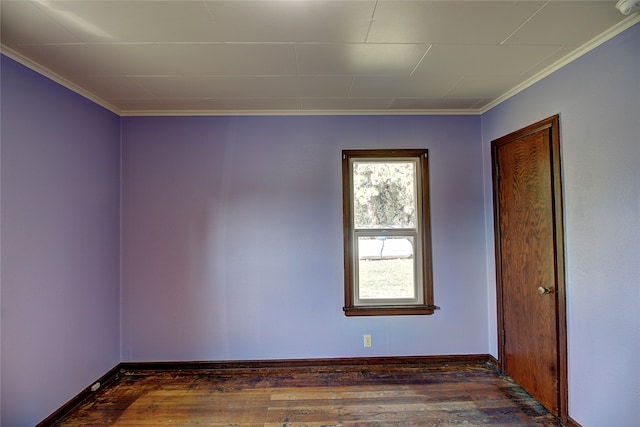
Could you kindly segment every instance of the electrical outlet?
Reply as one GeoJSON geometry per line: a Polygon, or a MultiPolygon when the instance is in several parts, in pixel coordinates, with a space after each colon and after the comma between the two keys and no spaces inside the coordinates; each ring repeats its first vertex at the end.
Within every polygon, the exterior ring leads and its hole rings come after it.
{"type": "Polygon", "coordinates": [[[363,336],[364,346],[366,348],[372,347],[372,339],[371,335],[367,334],[363,336]]]}

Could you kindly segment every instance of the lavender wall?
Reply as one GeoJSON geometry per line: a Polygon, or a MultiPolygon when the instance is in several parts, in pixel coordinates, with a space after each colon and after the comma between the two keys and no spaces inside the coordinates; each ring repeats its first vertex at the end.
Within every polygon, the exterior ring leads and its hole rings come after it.
{"type": "Polygon", "coordinates": [[[33,426],[119,362],[119,164],[120,118],[3,56],[1,64],[1,261],[2,426],[33,426]]]}
{"type": "Polygon", "coordinates": [[[123,119],[122,361],[301,358],[488,353],[486,265],[480,124],[479,116],[371,117],[139,117],[123,119]],[[342,148],[427,147],[430,151],[435,303],[443,308],[432,316],[346,318],[343,313],[343,269],[341,207],[341,152],[342,148]],[[363,349],[362,334],[373,334],[373,348],[363,349]]]}
{"type": "MultiPolygon", "coordinates": [[[[490,158],[490,140],[560,112],[561,142],[564,181],[567,303],[568,308],[569,396],[569,415],[585,427],[605,426],[640,426],[640,292],[640,23],[515,97],[484,114],[482,118],[485,173],[487,228],[492,233],[490,158]]],[[[493,291],[495,272],[490,270],[488,285],[493,291]]],[[[493,243],[487,254],[490,259],[493,247],[493,243]]],[[[496,351],[493,339],[492,352],[496,351]]]]}

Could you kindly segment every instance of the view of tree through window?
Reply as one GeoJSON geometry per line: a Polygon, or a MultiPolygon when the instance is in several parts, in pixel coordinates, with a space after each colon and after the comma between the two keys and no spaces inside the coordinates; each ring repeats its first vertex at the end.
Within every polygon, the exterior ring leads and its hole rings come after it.
{"type": "Polygon", "coordinates": [[[416,204],[415,199],[415,164],[411,162],[397,162],[354,162],[353,167],[354,207],[355,228],[409,228],[415,227],[416,204]]]}

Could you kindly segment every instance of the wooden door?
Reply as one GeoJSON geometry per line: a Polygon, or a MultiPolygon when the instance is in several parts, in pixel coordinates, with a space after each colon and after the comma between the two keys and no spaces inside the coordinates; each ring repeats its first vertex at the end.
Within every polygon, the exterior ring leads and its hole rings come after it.
{"type": "Polygon", "coordinates": [[[550,118],[496,140],[492,144],[494,183],[494,207],[496,226],[496,255],[499,322],[499,356],[501,368],[552,413],[567,422],[566,402],[566,334],[563,250],[562,208],[558,130],[558,115],[550,118]]]}

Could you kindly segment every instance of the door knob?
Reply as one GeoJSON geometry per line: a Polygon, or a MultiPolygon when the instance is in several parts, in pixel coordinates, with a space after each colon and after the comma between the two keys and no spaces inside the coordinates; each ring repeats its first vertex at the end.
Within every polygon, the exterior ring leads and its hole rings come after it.
{"type": "Polygon", "coordinates": [[[549,294],[552,293],[552,288],[548,287],[544,287],[540,286],[538,289],[538,293],[541,295],[545,294],[549,294]]]}

